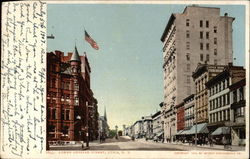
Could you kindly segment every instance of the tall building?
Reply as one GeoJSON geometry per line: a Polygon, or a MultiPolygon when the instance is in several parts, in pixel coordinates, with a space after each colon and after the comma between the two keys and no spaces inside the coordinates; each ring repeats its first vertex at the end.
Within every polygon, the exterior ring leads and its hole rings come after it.
{"type": "Polygon", "coordinates": [[[47,53],[47,134],[47,138],[50,143],[61,141],[73,142],[86,140],[89,132],[89,120],[88,107],[93,105],[93,94],[90,88],[90,68],[86,54],[80,57],[76,46],[73,53],[69,53],[66,57],[62,51],[58,51],[47,53]]]}
{"type": "Polygon", "coordinates": [[[163,61],[164,79],[164,105],[162,108],[162,113],[164,124],[164,130],[165,138],[170,138],[171,142],[177,130],[176,125],[176,113],[175,106],[183,101],[183,99],[195,92],[195,85],[192,79],[192,73],[195,69],[198,63],[203,63],[219,65],[226,65],[231,62],[233,57],[232,40],[232,25],[234,18],[230,17],[226,12],[224,16],[220,16],[220,9],[216,8],[193,6],[187,6],[182,13],[172,14],[161,37],[161,41],[163,42],[163,55],[164,63],[163,61]]]}
{"type": "Polygon", "coordinates": [[[109,126],[107,120],[106,108],[105,106],[104,112],[104,116],[100,116],[99,119],[99,135],[106,138],[107,137],[109,137],[109,129],[110,131],[109,126]]]}

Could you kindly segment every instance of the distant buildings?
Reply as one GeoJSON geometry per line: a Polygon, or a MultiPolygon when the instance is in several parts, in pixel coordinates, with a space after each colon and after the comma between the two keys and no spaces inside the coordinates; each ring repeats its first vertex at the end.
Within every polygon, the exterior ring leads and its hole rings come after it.
{"type": "Polygon", "coordinates": [[[54,143],[58,141],[72,143],[76,141],[86,141],[89,133],[91,133],[91,138],[96,139],[97,120],[98,116],[97,107],[97,101],[93,98],[93,93],[90,87],[90,68],[86,54],[79,56],[76,46],[73,53],[69,53],[65,57],[63,52],[58,51],[47,53],[47,139],[50,143],[54,143]]]}
{"type": "MultiPolygon", "coordinates": [[[[220,16],[220,9],[216,8],[193,6],[187,6],[183,12],[183,13],[172,14],[161,37],[161,41],[163,42],[163,55],[164,63],[163,61],[164,81],[164,105],[162,108],[162,113],[164,124],[164,137],[172,142],[177,131],[177,123],[175,106],[183,101],[182,100],[195,92],[195,83],[192,79],[192,73],[196,68],[198,63],[214,65],[226,65],[231,62],[233,57],[232,48],[232,23],[234,18],[228,16],[226,12],[225,16],[220,16]]],[[[207,118],[205,113],[202,118],[207,118]]]]}
{"type": "Polygon", "coordinates": [[[159,139],[160,141],[163,137],[163,128],[161,118],[161,111],[157,111],[156,113],[152,115],[153,125],[153,132],[154,140],[159,139]]]}

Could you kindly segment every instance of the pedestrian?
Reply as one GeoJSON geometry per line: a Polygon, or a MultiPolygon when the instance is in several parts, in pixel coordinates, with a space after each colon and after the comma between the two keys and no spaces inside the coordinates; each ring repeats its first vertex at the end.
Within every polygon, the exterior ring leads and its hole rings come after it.
{"type": "Polygon", "coordinates": [[[227,140],[225,136],[225,134],[222,138],[222,142],[224,146],[224,149],[228,148],[227,147],[227,140]]]}

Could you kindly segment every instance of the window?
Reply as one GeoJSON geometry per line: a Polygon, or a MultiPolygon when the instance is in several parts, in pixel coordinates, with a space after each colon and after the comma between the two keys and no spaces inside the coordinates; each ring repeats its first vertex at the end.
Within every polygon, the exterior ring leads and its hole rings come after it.
{"type": "Polygon", "coordinates": [[[217,33],[217,27],[215,25],[214,29],[214,33],[217,33]]]}
{"type": "Polygon", "coordinates": [[[225,122],[226,118],[226,110],[223,110],[223,119],[225,122]]]}
{"type": "Polygon", "coordinates": [[[69,127],[67,126],[63,126],[62,133],[63,131],[63,134],[67,135],[69,130],[69,127]]]}
{"type": "Polygon", "coordinates": [[[203,61],[203,54],[200,54],[200,61],[203,61]]]}
{"type": "Polygon", "coordinates": [[[246,139],[246,132],[244,128],[239,128],[238,133],[239,131],[239,139],[246,139]]]}
{"type": "Polygon", "coordinates": [[[214,38],[214,44],[217,45],[217,38],[214,38]]]}
{"type": "Polygon", "coordinates": [[[70,118],[70,110],[66,110],[66,116],[65,120],[69,120],[70,118]]]}
{"type": "Polygon", "coordinates": [[[209,43],[207,43],[206,46],[206,50],[209,50],[209,43]]]}
{"type": "Polygon", "coordinates": [[[189,38],[190,37],[190,33],[188,29],[186,32],[186,38],[189,38]]]}
{"type": "Polygon", "coordinates": [[[217,49],[214,49],[214,55],[217,55],[217,49]]]}
{"type": "Polygon", "coordinates": [[[200,43],[200,50],[203,50],[203,43],[200,43]]]}
{"type": "Polygon", "coordinates": [[[230,109],[227,109],[227,120],[230,120],[230,109]]]}
{"type": "Polygon", "coordinates": [[[190,42],[186,42],[186,49],[189,50],[190,48],[190,42]]]}
{"type": "Polygon", "coordinates": [[[186,19],[186,26],[189,26],[190,20],[188,19],[186,19]]]}
{"type": "Polygon", "coordinates": [[[206,39],[209,39],[209,32],[206,32],[206,39]]]}
{"type": "Polygon", "coordinates": [[[222,121],[222,112],[220,110],[219,115],[219,121],[222,121]]]}
{"type": "Polygon", "coordinates": [[[74,90],[79,90],[79,86],[78,83],[74,83],[74,90]]]}
{"type": "Polygon", "coordinates": [[[190,71],[190,64],[187,64],[187,71],[190,71]]]}
{"type": "Polygon", "coordinates": [[[56,109],[52,109],[52,119],[56,119],[56,109]]]}
{"type": "Polygon", "coordinates": [[[190,75],[187,75],[187,83],[190,83],[190,75]]]}
{"type": "Polygon", "coordinates": [[[200,39],[203,39],[203,33],[204,32],[200,31],[200,39]]]}
{"type": "Polygon", "coordinates": [[[190,54],[188,53],[187,52],[186,57],[187,61],[190,61],[190,54]]]}
{"type": "Polygon", "coordinates": [[[47,112],[47,118],[50,119],[51,117],[51,109],[49,108],[47,112]]]}
{"type": "Polygon", "coordinates": [[[77,97],[75,97],[74,103],[75,105],[79,105],[79,98],[77,97]]]}
{"type": "Polygon", "coordinates": [[[206,21],[206,27],[209,28],[209,21],[206,21]]]}
{"type": "Polygon", "coordinates": [[[214,60],[214,65],[217,65],[217,59],[214,60]]]}
{"type": "Polygon", "coordinates": [[[237,102],[237,90],[236,90],[234,91],[233,92],[233,103],[237,102]]]}
{"type": "Polygon", "coordinates": [[[203,27],[203,22],[204,21],[200,20],[200,27],[203,27]]]}
{"type": "Polygon", "coordinates": [[[207,54],[206,57],[206,61],[209,61],[209,54],[207,54]]]}
{"type": "Polygon", "coordinates": [[[56,88],[56,79],[54,78],[52,78],[51,82],[51,86],[52,88],[56,88]]]}
{"type": "Polygon", "coordinates": [[[239,90],[239,100],[244,100],[244,91],[242,86],[239,90]]]}

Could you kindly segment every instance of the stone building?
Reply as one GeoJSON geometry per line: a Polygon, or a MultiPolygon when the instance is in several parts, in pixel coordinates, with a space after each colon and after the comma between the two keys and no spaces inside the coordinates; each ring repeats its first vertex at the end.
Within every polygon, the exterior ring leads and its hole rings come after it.
{"type": "Polygon", "coordinates": [[[99,137],[103,137],[105,138],[109,137],[110,128],[109,127],[107,119],[106,107],[105,106],[104,115],[99,117],[99,137]]]}
{"type": "MultiPolygon", "coordinates": [[[[239,101],[244,103],[244,88],[245,70],[243,67],[237,66],[233,66],[230,64],[220,73],[216,76],[209,80],[206,84],[208,91],[209,98],[208,99],[209,104],[208,108],[208,112],[209,122],[208,127],[213,136],[223,135],[219,133],[223,133],[223,128],[226,131],[228,138],[231,138],[230,128],[233,124],[235,129],[239,129],[242,133],[244,129],[244,112],[245,104],[241,104],[237,105],[239,101]],[[235,112],[239,111],[239,115],[235,112]]],[[[240,136],[237,130],[232,129],[232,133],[235,132],[235,138],[231,140],[235,144],[235,139],[240,136]]]]}
{"type": "Polygon", "coordinates": [[[225,67],[224,65],[213,65],[203,64],[199,64],[196,69],[192,76],[194,80],[196,89],[194,99],[195,97],[195,108],[197,112],[196,116],[195,117],[198,124],[201,123],[208,123],[208,91],[205,84],[208,81],[214,77],[221,72],[222,72],[225,67]]]}
{"type": "Polygon", "coordinates": [[[246,137],[246,79],[243,79],[229,86],[231,98],[231,115],[232,113],[231,121],[230,125],[232,129],[231,133],[232,145],[246,145],[246,141],[245,143],[246,137]]]}
{"type": "Polygon", "coordinates": [[[185,118],[184,116],[185,122],[185,128],[183,129],[188,130],[194,125],[195,121],[195,108],[194,110],[195,105],[194,94],[191,95],[187,97],[183,100],[184,102],[184,112],[185,118]]]}
{"type": "Polygon", "coordinates": [[[192,79],[192,73],[195,69],[198,63],[203,63],[219,65],[225,65],[232,61],[232,23],[235,18],[229,17],[227,13],[223,16],[220,16],[220,9],[218,8],[193,6],[187,6],[183,12],[184,13],[176,13],[171,15],[160,40],[163,42],[163,56],[164,86],[164,107],[163,105],[162,110],[164,125],[164,130],[165,138],[173,138],[171,134],[175,135],[177,131],[176,126],[176,113],[175,106],[183,101],[182,100],[195,92],[195,85],[192,79]]]}
{"type": "Polygon", "coordinates": [[[153,125],[153,134],[155,138],[161,139],[163,134],[163,128],[161,118],[161,111],[157,111],[156,113],[152,115],[153,125]]]}
{"type": "Polygon", "coordinates": [[[153,136],[153,123],[152,116],[146,116],[142,117],[142,136],[145,138],[152,138],[153,136]]]}
{"type": "Polygon", "coordinates": [[[58,51],[47,53],[47,138],[50,144],[57,141],[65,141],[73,143],[77,141],[87,140],[87,137],[89,133],[89,114],[88,107],[93,105],[93,94],[90,88],[90,68],[86,54],[80,57],[76,46],[73,53],[69,53],[66,57],[62,51],[58,51]]]}
{"type": "Polygon", "coordinates": [[[132,136],[134,136],[136,138],[142,138],[143,136],[143,129],[142,120],[138,120],[133,124],[132,129],[132,133],[133,131],[132,136]]]}

